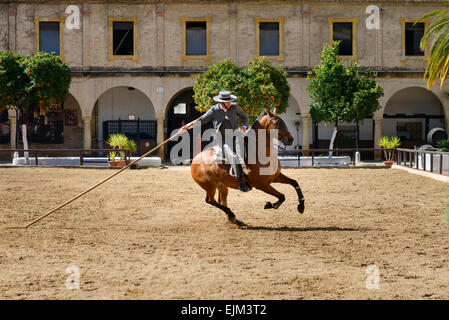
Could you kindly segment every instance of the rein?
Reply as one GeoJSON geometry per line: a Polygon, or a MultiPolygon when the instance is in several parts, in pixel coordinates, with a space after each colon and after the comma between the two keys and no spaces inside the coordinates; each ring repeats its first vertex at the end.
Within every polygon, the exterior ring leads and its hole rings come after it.
{"type": "MultiPolygon", "coordinates": [[[[254,129],[253,127],[257,124],[263,128],[260,123],[260,119],[266,115],[268,114],[265,112],[263,112],[257,117],[255,121],[248,130],[254,129]]],[[[273,145],[279,149],[283,151],[287,150],[286,149],[286,147],[282,142],[278,141],[282,144],[276,144],[273,140],[273,145]]],[[[271,122],[274,118],[275,117],[272,117],[268,120],[271,122]]],[[[283,119],[278,118],[281,120],[283,119]]],[[[266,129],[265,127],[264,129],[266,129]]]]}

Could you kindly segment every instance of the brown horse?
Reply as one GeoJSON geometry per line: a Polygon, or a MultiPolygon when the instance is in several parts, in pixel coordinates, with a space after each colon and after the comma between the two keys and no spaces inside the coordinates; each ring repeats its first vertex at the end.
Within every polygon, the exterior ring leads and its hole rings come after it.
{"type": "MultiPolygon", "coordinates": [[[[220,209],[226,213],[229,221],[240,226],[245,226],[244,223],[236,219],[235,215],[227,205],[228,188],[238,189],[238,183],[236,179],[229,174],[230,164],[219,164],[214,161],[214,154],[213,150],[205,150],[192,159],[191,174],[193,178],[206,192],[206,202],[220,209]],[[217,188],[219,192],[218,201],[215,200],[215,195],[217,188]]],[[[270,185],[273,183],[281,183],[293,185],[297,193],[299,203],[297,208],[300,213],[304,213],[304,197],[296,180],[289,178],[281,173],[281,168],[280,161],[276,158],[277,165],[269,175],[260,170],[269,170],[270,162],[262,165],[258,155],[256,158],[256,163],[246,165],[249,170],[247,177],[250,185],[255,188],[276,197],[278,201],[274,203],[266,202],[264,209],[278,209],[281,204],[285,201],[285,196],[270,185]]],[[[256,140],[259,140],[259,133],[265,133],[266,137],[270,137],[270,130],[277,129],[278,133],[278,140],[287,146],[293,144],[293,138],[289,132],[283,120],[277,116],[276,109],[273,112],[267,111],[255,121],[251,129],[255,131],[256,140]]],[[[271,139],[265,138],[265,154],[268,158],[273,153],[271,139]]]]}

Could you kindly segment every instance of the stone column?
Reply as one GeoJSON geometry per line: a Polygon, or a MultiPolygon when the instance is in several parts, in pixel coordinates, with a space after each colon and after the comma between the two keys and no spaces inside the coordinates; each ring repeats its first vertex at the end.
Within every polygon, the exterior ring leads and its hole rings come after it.
{"type": "Polygon", "coordinates": [[[302,66],[310,66],[311,63],[310,58],[310,52],[311,30],[311,10],[309,4],[304,4],[301,11],[302,19],[302,41],[298,41],[302,46],[298,49],[302,52],[302,66]]]}
{"type": "Polygon", "coordinates": [[[83,148],[86,149],[91,149],[91,116],[85,116],[87,117],[83,117],[84,129],[84,141],[83,148]]]}
{"type": "Polygon", "coordinates": [[[92,49],[90,41],[90,9],[88,5],[84,4],[82,8],[82,26],[81,31],[82,29],[82,60],[83,68],[87,69],[90,65],[90,52],[92,49]]]}
{"type": "Polygon", "coordinates": [[[17,143],[16,139],[17,133],[16,129],[17,123],[17,119],[14,110],[14,114],[13,115],[13,111],[9,111],[9,116],[10,134],[10,145],[11,149],[13,149],[17,148],[17,143]]]}
{"type": "Polygon", "coordinates": [[[238,36],[238,32],[237,28],[238,24],[237,18],[238,10],[235,3],[231,3],[228,8],[229,22],[229,57],[234,61],[237,63],[238,59],[238,42],[237,38],[238,36]]]}
{"type": "MultiPolygon", "coordinates": [[[[379,141],[382,135],[382,118],[378,118],[380,119],[374,119],[375,124],[374,125],[374,148],[377,148],[378,141],[379,141]]],[[[377,160],[382,160],[382,152],[380,151],[375,151],[374,154],[374,159],[377,160]]]]}
{"type": "Polygon", "coordinates": [[[383,48],[383,28],[384,20],[383,22],[384,11],[380,11],[379,14],[380,25],[380,29],[376,30],[376,29],[370,31],[374,32],[375,36],[374,37],[375,41],[374,42],[374,56],[373,54],[374,62],[374,66],[377,67],[382,67],[383,65],[383,53],[384,55],[383,48]]]}
{"type": "Polygon", "coordinates": [[[9,50],[14,51],[16,51],[16,17],[17,11],[16,4],[10,3],[9,6],[8,10],[9,26],[9,33],[8,38],[9,36],[9,40],[8,47],[9,45],[9,50]]]}
{"type": "Polygon", "coordinates": [[[165,5],[162,3],[156,5],[155,13],[156,15],[156,53],[157,57],[155,62],[158,68],[162,68],[165,64],[165,5]]]}
{"type": "MultiPolygon", "coordinates": [[[[157,145],[161,143],[165,140],[164,137],[164,119],[162,116],[158,116],[160,117],[157,117],[157,145]]],[[[165,156],[165,148],[163,145],[161,148],[160,146],[158,153],[162,160],[164,160],[165,156]]]]}
{"type": "Polygon", "coordinates": [[[310,134],[309,136],[310,128],[310,121],[311,119],[309,114],[301,116],[302,137],[302,146],[303,150],[309,150],[310,148],[310,134]]]}

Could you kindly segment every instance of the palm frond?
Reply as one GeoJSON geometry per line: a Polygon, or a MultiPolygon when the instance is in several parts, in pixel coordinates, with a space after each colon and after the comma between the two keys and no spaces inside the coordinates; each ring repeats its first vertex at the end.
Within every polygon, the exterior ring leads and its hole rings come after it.
{"type": "Polygon", "coordinates": [[[449,9],[434,10],[418,19],[418,23],[429,18],[432,18],[432,22],[429,27],[425,32],[421,40],[420,45],[421,49],[425,50],[428,46],[428,44],[432,38],[433,39],[429,51],[429,57],[424,76],[425,80],[427,77],[427,85],[429,88],[436,83],[439,78],[441,82],[440,85],[442,87],[449,71],[449,9]]]}

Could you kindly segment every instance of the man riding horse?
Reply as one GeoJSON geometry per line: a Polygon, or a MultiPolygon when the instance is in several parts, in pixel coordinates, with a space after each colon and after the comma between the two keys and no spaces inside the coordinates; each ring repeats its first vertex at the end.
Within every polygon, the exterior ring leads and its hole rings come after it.
{"type": "MultiPolygon", "coordinates": [[[[216,130],[214,140],[215,147],[220,147],[226,160],[230,163],[235,176],[238,181],[240,191],[246,192],[252,189],[245,174],[242,166],[243,162],[242,149],[239,141],[243,142],[243,139],[239,139],[245,134],[248,127],[248,117],[238,104],[236,103],[237,97],[226,91],[220,91],[218,95],[213,98],[218,103],[212,106],[201,118],[201,124],[205,124],[213,120],[213,128],[216,130]],[[238,127],[238,118],[242,119],[242,128],[238,127]],[[239,129],[241,131],[235,131],[239,129]]],[[[187,130],[183,126],[180,130],[187,130]]]]}

